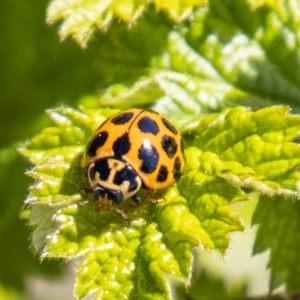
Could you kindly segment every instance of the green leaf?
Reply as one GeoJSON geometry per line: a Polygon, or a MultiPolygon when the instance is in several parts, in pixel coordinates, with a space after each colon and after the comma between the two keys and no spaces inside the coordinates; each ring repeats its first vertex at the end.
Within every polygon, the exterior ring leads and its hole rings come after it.
{"type": "Polygon", "coordinates": [[[11,145],[10,147],[0,148],[0,188],[1,192],[0,215],[0,238],[1,242],[0,253],[0,260],[1,270],[5,270],[5,272],[0,272],[0,299],[14,299],[14,292],[9,290],[12,289],[16,292],[15,299],[20,292],[19,299],[25,299],[21,296],[21,292],[25,289],[26,283],[26,278],[40,276],[43,274],[49,278],[61,275],[61,269],[60,264],[56,261],[48,261],[42,266],[38,259],[33,256],[29,248],[30,244],[28,238],[30,235],[30,229],[25,227],[24,220],[20,220],[19,214],[20,210],[23,205],[23,199],[29,184],[29,180],[23,174],[24,170],[29,167],[28,163],[21,157],[16,154],[16,145],[11,145]],[[16,276],[16,266],[18,266],[18,271],[16,276]]]}
{"type": "Polygon", "coordinates": [[[102,96],[100,100],[102,104],[106,104],[112,106],[116,106],[124,109],[132,107],[143,107],[152,105],[154,103],[155,99],[159,99],[165,95],[164,91],[159,86],[154,78],[150,78],[144,80],[142,79],[133,86],[129,87],[119,84],[114,85],[107,89],[105,93],[102,96]]]}
{"type": "Polygon", "coordinates": [[[253,217],[253,224],[257,224],[259,225],[254,247],[254,253],[260,253],[270,248],[270,258],[268,266],[271,270],[270,290],[272,290],[281,285],[286,284],[288,293],[291,294],[299,292],[300,282],[300,270],[299,247],[300,233],[299,235],[300,217],[300,201],[293,202],[281,196],[277,196],[273,198],[266,196],[261,196],[253,217]]]}
{"type": "MultiPolygon", "coordinates": [[[[140,85],[143,92],[144,86],[151,82],[151,90],[155,90],[154,97],[149,92],[148,101],[144,97],[142,103],[155,103],[155,108],[167,115],[171,115],[174,120],[186,120],[180,127],[188,131],[200,124],[197,118],[201,112],[218,111],[226,106],[241,103],[257,108],[276,103],[291,103],[299,110],[298,97],[300,91],[298,86],[292,78],[297,78],[296,74],[292,76],[286,72],[281,72],[283,62],[276,55],[285,57],[284,53],[289,56],[289,61],[293,59],[285,68],[296,70],[300,68],[297,58],[295,45],[289,45],[288,41],[297,40],[297,33],[289,30],[285,21],[283,22],[281,14],[285,13],[294,16],[294,9],[287,4],[278,3],[275,12],[273,6],[268,2],[261,1],[259,6],[252,5],[246,1],[229,1],[222,2],[211,0],[209,6],[197,10],[193,15],[192,21],[183,23],[176,30],[170,26],[162,16],[146,13],[131,30],[127,30],[124,24],[114,24],[113,28],[99,38],[101,42],[100,49],[102,61],[100,68],[102,72],[104,85],[125,83],[125,89],[134,84],[134,90],[130,101],[136,103],[134,92],[140,97],[138,90],[140,85]],[[277,42],[280,46],[276,46],[277,51],[269,50],[274,48],[265,41],[264,31],[268,32],[269,40],[281,37],[282,43],[277,42]],[[277,27],[268,20],[277,19],[277,27]],[[240,11],[244,11],[241,18],[240,11]]],[[[123,103],[120,88],[120,94],[116,94],[114,99],[119,99],[118,103],[123,103]]],[[[113,98],[110,93],[109,102],[113,98]]]]}
{"type": "MultiPolygon", "coordinates": [[[[200,150],[190,147],[186,152],[188,165],[186,174],[178,184],[178,189],[175,185],[163,193],[164,201],[156,204],[149,201],[144,194],[141,208],[126,209],[131,221],[130,225],[125,224],[120,217],[110,212],[96,210],[96,204],[89,195],[82,192],[88,187],[80,161],[82,153],[93,127],[97,128],[104,116],[114,113],[113,109],[97,109],[87,108],[80,112],[70,108],[63,107],[47,111],[56,125],[45,129],[30,141],[26,142],[20,149],[21,153],[38,164],[26,173],[34,179],[26,203],[24,215],[29,217],[29,225],[33,227],[32,246],[37,251],[42,251],[42,258],[62,258],[73,259],[80,256],[82,260],[77,272],[76,295],[81,298],[94,291],[104,299],[114,297],[125,298],[134,291],[141,298],[164,297],[172,300],[171,282],[184,286],[188,284],[192,268],[192,248],[201,245],[208,249],[215,249],[223,253],[227,250],[229,239],[228,233],[234,230],[242,230],[243,226],[239,217],[226,206],[232,202],[248,199],[243,191],[222,178],[216,179],[210,167],[201,165],[200,150]],[[145,282],[139,278],[140,269],[149,274],[154,287],[145,286],[145,282]],[[57,132],[57,138],[52,140],[52,132],[57,132]],[[198,189],[199,182],[207,187],[198,189]],[[212,187],[216,188],[215,193],[211,194],[212,187]],[[199,163],[193,164],[198,159],[199,163]],[[74,135],[69,137],[70,132],[74,135]],[[209,169],[211,174],[206,173],[209,169]]],[[[213,169],[217,169],[219,164],[213,155],[207,154],[202,159],[214,164],[213,169]]],[[[131,202],[127,199],[124,203],[124,210],[131,202]]]]}
{"type": "Polygon", "coordinates": [[[195,20],[190,29],[185,31],[186,38],[192,47],[210,61],[226,81],[242,89],[250,94],[247,100],[253,106],[267,105],[266,97],[274,103],[292,103],[299,109],[298,103],[299,87],[299,76],[297,72],[299,65],[297,43],[297,30],[299,4],[279,1],[262,1],[258,3],[251,1],[234,1],[230,0],[224,1],[211,0],[208,14],[200,10],[195,15],[195,20]]]}
{"type": "Polygon", "coordinates": [[[187,163],[187,174],[178,183],[179,190],[187,200],[191,211],[200,221],[203,228],[213,242],[213,247],[220,251],[221,253],[225,253],[229,243],[229,237],[228,233],[235,230],[243,230],[243,225],[238,217],[227,205],[234,202],[248,199],[247,195],[238,187],[232,184],[218,175],[219,171],[223,167],[223,163],[219,160],[217,156],[212,153],[206,152],[202,153],[198,148],[190,148],[186,151],[187,163]],[[191,189],[186,187],[192,187],[191,189]]]}
{"type": "Polygon", "coordinates": [[[87,110],[87,115],[67,107],[60,107],[60,108],[49,110],[47,112],[56,126],[46,128],[32,139],[21,146],[18,150],[34,164],[44,163],[47,158],[65,160],[68,164],[81,154],[82,154],[87,140],[94,130],[100,124],[111,114],[118,111],[111,109],[102,110],[102,113],[98,110],[87,110]]]}
{"type": "Polygon", "coordinates": [[[271,196],[275,194],[281,194],[298,198],[297,181],[300,173],[295,171],[300,162],[300,146],[290,141],[297,137],[300,129],[300,120],[299,116],[288,114],[289,108],[281,106],[277,107],[270,107],[253,112],[246,108],[238,107],[228,110],[213,120],[209,119],[209,123],[202,121],[207,128],[202,133],[193,143],[204,151],[210,151],[216,154],[224,162],[224,166],[219,170],[223,177],[245,187],[250,187],[260,193],[264,193],[271,196]],[[232,176],[229,172],[238,176],[236,177],[232,176]]]}
{"type": "MultiPolygon", "coordinates": [[[[47,11],[47,22],[64,21],[60,29],[60,36],[63,38],[67,36],[72,35],[80,44],[84,45],[90,38],[96,28],[100,28],[104,29],[107,27],[114,17],[121,19],[129,25],[135,22],[142,15],[149,5],[147,2],[129,0],[121,1],[103,1],[99,0],[87,1],[78,1],[52,0],[47,11]]],[[[174,21],[179,22],[183,19],[187,18],[192,11],[194,7],[206,4],[207,1],[201,0],[194,0],[186,2],[182,0],[174,1],[168,1],[154,0],[153,2],[157,10],[162,10],[167,12],[174,21]]]]}
{"type": "MultiPolygon", "coordinates": [[[[187,287],[192,271],[192,256],[190,250],[196,245],[225,254],[229,244],[230,231],[243,230],[242,220],[230,208],[230,204],[239,201],[250,200],[253,191],[261,195],[261,199],[278,199],[282,202],[299,199],[298,191],[300,155],[299,145],[293,142],[298,139],[300,117],[289,114],[288,106],[274,106],[258,109],[272,103],[288,103],[299,109],[299,67],[297,3],[275,1],[274,5],[269,1],[211,1],[210,5],[197,9],[188,20],[174,28],[163,13],[154,13],[153,8],[148,9],[129,31],[126,23],[114,21],[107,33],[99,35],[99,69],[101,86],[108,86],[99,101],[87,99],[82,100],[81,112],[64,107],[48,111],[55,124],[23,145],[20,151],[36,165],[28,174],[34,179],[26,204],[24,215],[28,215],[29,224],[33,226],[33,247],[38,250],[42,249],[42,257],[81,258],[81,263],[78,268],[76,290],[77,296],[83,297],[91,292],[105,298],[172,299],[171,281],[187,287]],[[118,216],[104,211],[96,211],[91,197],[82,192],[87,185],[79,159],[91,134],[106,117],[119,110],[104,107],[132,107],[150,106],[168,117],[184,135],[187,164],[186,173],[176,185],[161,193],[165,200],[160,203],[150,203],[144,194],[141,208],[129,210],[130,201],[124,201],[122,208],[127,211],[132,223],[127,227],[118,216]],[[243,107],[227,108],[240,102],[255,109],[243,107]],[[124,262],[123,254],[128,253],[129,261],[124,262]],[[109,262],[102,262],[102,257],[109,258],[109,262]]],[[[286,282],[290,291],[296,291],[298,274],[297,267],[291,272],[291,267],[296,261],[295,255],[277,264],[284,252],[277,251],[280,235],[275,235],[274,240],[264,244],[261,236],[256,250],[271,248],[272,288],[286,282]]],[[[95,10],[89,12],[89,18],[85,19],[87,11],[85,5],[66,10],[67,1],[52,1],[63,5],[65,14],[78,9],[78,18],[69,28],[80,42],[86,42],[95,26],[95,10]]],[[[283,232],[283,225],[273,220],[271,230],[283,232]]],[[[261,231],[269,227],[264,214],[259,220],[261,231]]],[[[107,11],[126,19],[114,6],[107,11]]],[[[100,22],[110,21],[107,15],[100,13],[100,22]]],[[[287,237],[286,244],[294,249],[294,241],[287,237]]],[[[73,21],[71,14],[57,17],[73,21]]],[[[88,5],[94,6],[96,2],[91,1],[88,5]]]]}
{"type": "MultiPolygon", "coordinates": [[[[42,250],[42,258],[82,258],[77,272],[76,295],[81,299],[93,291],[104,299],[114,297],[118,297],[124,299],[133,293],[141,298],[162,297],[172,299],[171,281],[183,286],[188,286],[193,262],[191,248],[199,246],[225,254],[230,241],[229,232],[243,229],[243,224],[237,214],[230,209],[229,204],[250,199],[249,190],[268,195],[281,195],[297,197],[297,190],[281,184],[287,182],[295,188],[299,177],[297,169],[300,163],[299,145],[289,142],[299,134],[300,117],[289,115],[287,107],[270,107],[253,112],[247,108],[239,107],[224,110],[220,115],[200,116],[197,136],[187,135],[187,143],[195,145],[186,148],[186,174],[174,186],[161,193],[165,200],[159,203],[152,203],[142,194],[143,204],[140,208],[130,209],[130,200],[124,201],[123,206],[132,221],[129,226],[123,223],[121,218],[110,212],[96,210],[96,204],[89,195],[82,192],[88,187],[80,161],[86,143],[91,133],[108,116],[117,111],[113,109],[97,109],[88,106],[80,111],[64,107],[50,110],[49,115],[54,120],[55,126],[46,129],[21,147],[21,152],[38,165],[26,173],[34,179],[26,203],[26,212],[29,218],[29,225],[33,226],[32,245],[36,251],[42,250]],[[154,284],[146,287],[143,279],[137,280],[142,269],[154,284]],[[271,163],[277,166],[275,174],[268,169],[271,163]],[[57,139],[52,139],[52,132],[58,132],[57,139]]],[[[89,99],[85,99],[82,103],[89,104],[89,99]]]]}

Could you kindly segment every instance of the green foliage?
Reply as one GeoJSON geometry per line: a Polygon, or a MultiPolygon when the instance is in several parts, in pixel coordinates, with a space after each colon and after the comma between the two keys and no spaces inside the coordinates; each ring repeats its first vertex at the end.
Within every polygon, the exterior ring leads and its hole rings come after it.
{"type": "MultiPolygon", "coordinates": [[[[191,247],[199,245],[225,253],[229,241],[228,232],[243,229],[241,221],[226,205],[235,201],[246,199],[245,194],[222,178],[213,182],[213,172],[207,177],[207,169],[199,162],[190,171],[187,167],[187,173],[179,185],[164,193],[165,201],[159,204],[150,203],[144,196],[145,204],[140,208],[128,213],[132,222],[129,227],[117,216],[105,211],[97,212],[90,198],[83,194],[83,189],[88,186],[84,179],[84,171],[80,166],[80,158],[91,132],[90,128],[103,121],[105,114],[114,110],[90,110],[86,113],[63,107],[48,112],[56,126],[46,128],[39,134],[20,148],[21,153],[38,165],[26,173],[35,179],[26,202],[26,208],[29,212],[29,224],[35,228],[32,237],[32,245],[37,252],[42,249],[42,257],[53,257],[74,258],[80,255],[84,257],[78,269],[76,292],[80,298],[95,289],[105,298],[116,297],[126,298],[133,289],[140,296],[145,292],[144,287],[137,282],[140,268],[148,270],[156,287],[156,293],[171,299],[166,273],[177,278],[187,285],[191,270],[192,255],[189,251],[191,247]],[[215,184],[216,194],[203,193],[200,197],[197,191],[194,198],[186,187],[185,180],[191,186],[202,182],[207,185],[208,192],[215,184]],[[117,284],[123,283],[119,288],[110,289],[117,284]],[[141,261],[141,266],[135,265],[135,261],[141,261]],[[116,268],[120,270],[119,275],[115,272],[116,268]],[[112,269],[113,275],[107,272],[112,269]]],[[[200,150],[192,147],[187,150],[187,160],[201,158],[200,150]]],[[[209,166],[210,171],[216,167],[209,166]]]]}
{"type": "Polygon", "coordinates": [[[253,112],[243,107],[238,107],[224,110],[213,119],[200,117],[200,128],[204,126],[208,129],[199,131],[197,126],[194,130],[199,134],[192,139],[194,146],[187,147],[186,152],[187,167],[186,173],[176,186],[168,189],[164,194],[165,201],[158,204],[150,203],[144,195],[142,207],[128,211],[131,221],[129,226],[122,221],[120,217],[105,211],[96,211],[92,198],[82,192],[88,186],[83,176],[84,171],[80,166],[80,159],[92,130],[115,110],[111,109],[91,109],[80,111],[65,107],[49,110],[49,115],[54,122],[54,126],[46,128],[38,135],[24,145],[19,151],[37,165],[26,173],[35,179],[26,202],[26,208],[29,212],[29,225],[34,227],[32,245],[36,251],[42,250],[42,257],[83,258],[77,272],[76,294],[80,299],[93,290],[105,300],[115,296],[124,299],[134,291],[138,298],[164,297],[172,300],[172,294],[169,288],[168,277],[174,277],[185,285],[189,284],[192,259],[191,248],[201,245],[205,248],[225,253],[229,243],[229,232],[244,229],[241,221],[228,205],[237,201],[250,200],[249,190],[270,196],[279,195],[296,198],[296,180],[288,174],[299,166],[299,146],[291,141],[300,129],[300,117],[289,115],[287,107],[270,107],[253,112]],[[150,274],[146,277],[155,285],[149,290],[144,288],[144,283],[138,280],[140,270],[150,274]],[[269,166],[277,165],[275,172],[269,166]],[[289,178],[288,182],[280,178],[289,178]]]}
{"type": "Polygon", "coordinates": [[[60,30],[60,34],[61,38],[65,38],[66,36],[73,35],[79,43],[83,45],[87,42],[96,28],[106,29],[106,28],[114,17],[124,21],[129,25],[135,22],[142,15],[152,1],[157,10],[165,10],[174,21],[179,22],[183,19],[189,16],[194,6],[196,6],[207,4],[207,1],[203,0],[196,0],[188,1],[180,0],[171,2],[167,1],[156,0],[147,2],[128,0],[122,1],[122,3],[115,1],[101,1],[97,0],[87,1],[69,1],[53,0],[50,4],[47,12],[48,22],[63,20],[63,23],[60,30]]]}
{"type": "Polygon", "coordinates": [[[284,198],[283,196],[277,196],[273,198],[266,196],[261,196],[259,202],[259,203],[253,216],[253,224],[260,224],[254,247],[254,253],[259,253],[271,248],[271,255],[269,263],[269,267],[272,271],[271,274],[270,289],[273,290],[285,282],[290,293],[295,293],[299,291],[300,281],[299,258],[298,254],[299,238],[299,222],[300,204],[298,201],[294,202],[284,198]]]}
{"type": "MultiPolygon", "coordinates": [[[[182,298],[193,282],[193,270],[196,247],[225,255],[230,245],[231,231],[244,231],[244,221],[234,209],[234,204],[259,197],[259,203],[253,215],[246,216],[259,226],[254,247],[254,254],[270,249],[270,291],[284,283],[288,294],[299,293],[300,277],[298,250],[299,239],[298,228],[298,191],[300,155],[298,141],[300,117],[290,113],[299,111],[299,60],[298,31],[300,6],[298,1],[215,1],[154,1],[147,3],[128,1],[79,1],[54,0],[48,5],[47,22],[60,21],[60,38],[71,36],[82,45],[89,46],[83,53],[68,41],[56,47],[64,51],[53,54],[53,42],[36,37],[26,44],[22,39],[17,39],[19,44],[12,51],[21,47],[27,56],[15,55],[16,63],[14,81],[4,75],[3,91],[6,107],[1,113],[1,135],[6,144],[15,143],[0,150],[1,184],[4,200],[1,204],[1,216],[4,221],[0,226],[3,245],[0,257],[7,257],[11,246],[24,249],[26,232],[17,230],[16,212],[22,204],[7,195],[21,199],[27,183],[16,176],[8,180],[7,173],[27,169],[12,153],[17,139],[6,134],[6,122],[13,120],[12,133],[18,133],[18,139],[22,139],[43,128],[41,132],[23,144],[18,150],[35,166],[25,172],[32,181],[22,214],[32,228],[31,247],[44,259],[51,258],[74,259],[78,261],[74,294],[81,299],[93,292],[95,299],[174,299],[182,294],[182,298]],[[142,207],[131,209],[129,200],[124,201],[120,208],[125,209],[131,220],[129,225],[124,223],[120,217],[110,212],[96,210],[93,198],[82,191],[88,187],[80,162],[87,140],[95,129],[109,116],[126,107],[151,107],[169,118],[183,135],[186,155],[186,173],[175,185],[159,193],[166,200],[159,203],[152,203],[142,191],[142,207]],[[38,56],[31,52],[33,41],[44,45],[41,51],[55,56],[56,69],[51,60],[40,66],[28,64],[38,56]],[[72,98],[81,98],[79,103],[47,110],[51,122],[33,115],[34,111],[56,106],[59,101],[70,103],[72,98]],[[23,99],[18,107],[26,107],[29,113],[24,118],[22,109],[15,111],[16,102],[10,99],[23,99]],[[22,87],[22,97],[13,91],[11,81],[22,87]],[[31,70],[32,75],[22,81],[18,76],[25,70],[31,70]],[[100,96],[85,96],[99,88],[103,89],[100,96]],[[16,232],[24,238],[16,239],[16,232]],[[29,100],[33,94],[32,105],[29,100]]],[[[28,257],[15,252],[15,265],[9,260],[5,261],[4,270],[19,269],[20,273],[18,285],[22,284],[22,274],[30,274],[44,266],[34,267],[28,257]]],[[[208,281],[207,286],[220,287],[219,294],[209,293],[216,298],[226,298],[226,279],[221,277],[208,281]]],[[[0,280],[4,282],[11,277],[0,272],[0,280]]],[[[246,294],[244,285],[237,294],[246,294]]],[[[199,280],[208,280],[202,276],[199,280]]]]}
{"type": "MultiPolygon", "coordinates": [[[[42,128],[49,125],[44,113],[45,109],[61,102],[62,97],[66,103],[71,103],[72,98],[78,97],[78,93],[86,93],[92,89],[96,81],[93,70],[88,76],[72,77],[68,75],[72,73],[81,74],[85,70],[90,61],[75,44],[67,42],[58,46],[56,29],[45,25],[45,11],[48,1],[42,0],[37,2],[15,0],[7,2],[3,0],[0,4],[0,20],[1,28],[7,28],[0,32],[1,47],[0,48],[0,85],[1,89],[0,130],[0,189],[1,193],[0,210],[0,285],[1,293],[0,298],[4,300],[16,298],[24,300],[25,296],[20,292],[28,289],[28,281],[37,276],[44,276],[51,280],[59,277],[62,273],[62,263],[54,260],[45,261],[42,265],[37,256],[32,255],[30,247],[30,228],[25,226],[24,220],[20,220],[20,211],[24,203],[30,179],[24,175],[24,171],[31,167],[27,160],[17,154],[16,149],[22,141],[30,137],[42,128]],[[77,89],[65,89],[66,86],[71,86],[71,82],[77,89]],[[57,64],[66,66],[58,69],[57,64]]],[[[93,54],[93,46],[87,51],[93,54]]],[[[27,298],[33,300],[32,294],[27,298]]]]}

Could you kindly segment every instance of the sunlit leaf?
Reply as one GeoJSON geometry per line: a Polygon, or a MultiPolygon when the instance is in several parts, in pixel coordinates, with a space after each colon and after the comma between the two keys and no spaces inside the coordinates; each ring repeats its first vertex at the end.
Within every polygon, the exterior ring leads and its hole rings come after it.
{"type": "Polygon", "coordinates": [[[116,1],[94,0],[90,1],[66,0],[52,0],[48,8],[47,13],[48,22],[63,21],[60,31],[61,38],[71,35],[80,43],[84,45],[90,38],[93,32],[97,28],[106,28],[112,20],[114,18],[118,18],[129,24],[134,23],[145,11],[151,2],[155,5],[156,9],[165,11],[174,21],[179,22],[190,15],[194,7],[207,4],[207,1],[203,0],[197,0],[185,1],[181,0],[173,1],[168,1],[156,0],[148,2],[136,1],[130,0],[116,1]]]}
{"type": "Polygon", "coordinates": [[[292,294],[299,292],[300,280],[300,274],[298,248],[300,239],[299,228],[300,201],[294,202],[283,198],[285,197],[276,197],[272,198],[265,196],[259,198],[260,199],[253,217],[253,224],[258,224],[259,227],[254,246],[254,253],[260,253],[269,249],[270,249],[270,260],[268,266],[271,270],[270,290],[272,290],[283,284],[286,284],[288,292],[292,294]]]}

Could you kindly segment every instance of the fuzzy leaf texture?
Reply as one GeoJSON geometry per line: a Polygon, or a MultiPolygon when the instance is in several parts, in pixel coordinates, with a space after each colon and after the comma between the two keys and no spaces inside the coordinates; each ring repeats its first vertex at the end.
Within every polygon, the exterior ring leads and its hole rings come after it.
{"type": "MultiPolygon", "coordinates": [[[[34,179],[25,207],[26,212],[29,216],[29,225],[33,226],[32,243],[36,251],[42,250],[42,258],[51,257],[72,258],[83,257],[77,273],[76,293],[80,299],[92,291],[96,292],[98,298],[107,299],[118,297],[124,299],[134,293],[138,299],[144,298],[163,297],[171,299],[170,281],[186,285],[190,276],[192,256],[190,251],[192,247],[201,245],[209,249],[215,249],[224,253],[228,244],[228,235],[230,231],[243,229],[241,221],[227,206],[228,203],[244,199],[245,195],[237,188],[232,187],[229,183],[223,182],[225,189],[233,198],[229,199],[222,190],[212,197],[207,194],[205,206],[209,211],[200,215],[192,211],[198,209],[196,202],[189,206],[188,199],[181,195],[186,188],[169,188],[164,195],[166,200],[159,204],[153,204],[145,197],[142,207],[128,212],[131,220],[130,226],[124,223],[119,216],[109,212],[95,210],[94,200],[83,193],[83,189],[88,186],[83,177],[84,170],[80,166],[80,157],[87,141],[93,130],[110,114],[116,111],[112,109],[90,110],[83,112],[64,107],[47,111],[54,122],[54,127],[46,128],[19,150],[37,166],[26,173],[34,179]],[[140,278],[140,272],[147,272],[147,283],[140,278]]],[[[197,168],[185,176],[192,181],[203,175],[197,168]]],[[[187,157],[195,155],[192,148],[187,157]]]]}
{"type": "MultiPolygon", "coordinates": [[[[118,109],[100,109],[84,98],[80,111],[67,108],[52,109],[48,112],[54,123],[53,127],[45,129],[19,150],[36,165],[28,174],[34,179],[25,207],[25,211],[33,228],[32,243],[37,252],[42,249],[42,257],[82,258],[77,271],[76,294],[80,299],[93,291],[96,299],[172,299],[172,285],[188,286],[190,277],[192,257],[190,249],[198,245],[224,254],[229,244],[229,232],[243,229],[242,222],[228,205],[237,201],[249,200],[253,191],[261,195],[253,222],[260,225],[255,246],[255,254],[271,248],[271,290],[284,282],[289,292],[299,291],[299,279],[297,248],[298,237],[296,211],[291,208],[298,205],[298,190],[300,155],[298,144],[293,142],[298,136],[300,126],[299,116],[291,115],[287,106],[274,106],[258,109],[267,105],[286,103],[293,106],[294,111],[299,111],[299,96],[300,92],[298,30],[299,5],[297,1],[219,1],[211,0],[208,5],[194,11],[188,20],[173,28],[162,13],[136,5],[129,11],[132,18],[137,20],[129,31],[128,24],[111,21],[111,29],[99,37],[101,44],[99,50],[102,84],[109,87],[100,99],[101,107],[117,107],[118,109]],[[144,195],[142,208],[127,211],[132,221],[129,227],[118,217],[108,212],[95,212],[93,200],[81,192],[87,186],[79,161],[87,140],[102,121],[119,109],[134,106],[150,106],[170,119],[184,135],[187,164],[186,173],[177,184],[164,192],[165,201],[158,204],[149,203],[144,195]],[[253,107],[254,111],[244,107],[227,108],[239,103],[253,107]],[[137,18],[139,11],[143,11],[143,16],[137,18]],[[290,209],[293,217],[288,217],[290,209]]],[[[51,3],[48,13],[56,5],[58,14],[52,20],[63,19],[72,23],[64,35],[73,35],[81,43],[86,43],[97,24],[84,5],[77,15],[73,15],[72,1],[57,1],[51,3]],[[69,15],[58,15],[60,11],[69,15]]],[[[129,22],[120,12],[120,7],[109,7],[109,14],[102,13],[100,22],[105,27],[113,15],[129,22]]],[[[184,10],[177,10],[176,21],[184,10]]],[[[97,1],[88,1],[93,6],[97,1]]]]}
{"type": "Polygon", "coordinates": [[[94,31],[97,27],[104,29],[109,25],[113,18],[118,18],[128,24],[128,25],[134,23],[142,15],[149,5],[149,3],[153,3],[157,10],[162,10],[167,12],[171,19],[172,19],[176,22],[179,22],[187,17],[192,11],[194,7],[207,4],[207,1],[203,0],[194,0],[186,1],[182,0],[172,1],[168,1],[156,0],[148,2],[144,1],[124,0],[126,1],[88,0],[81,1],[75,0],[52,0],[47,11],[47,18],[48,22],[63,21],[60,31],[61,39],[71,35],[81,44],[84,45],[90,38],[94,31]]]}
{"type": "Polygon", "coordinates": [[[249,1],[217,1],[211,0],[209,5],[196,10],[188,21],[178,25],[176,29],[167,22],[164,16],[150,9],[146,12],[129,31],[126,24],[114,22],[108,32],[99,36],[100,43],[99,48],[101,83],[108,88],[101,98],[101,105],[112,105],[122,108],[134,106],[146,106],[153,105],[153,98],[157,99],[153,108],[163,112],[173,122],[179,121],[179,130],[188,132],[200,124],[199,114],[219,111],[225,107],[240,104],[256,108],[285,103],[292,105],[295,112],[299,111],[299,75],[300,63],[298,59],[299,50],[296,42],[298,35],[297,28],[291,26],[285,15],[291,16],[291,25],[298,22],[296,11],[300,10],[295,2],[288,3],[280,1],[274,6],[268,1],[256,5],[249,1]],[[239,12],[243,11],[242,17],[239,12]]]}
{"type": "Polygon", "coordinates": [[[286,199],[283,196],[269,197],[265,195],[260,197],[259,202],[256,208],[253,218],[253,224],[259,224],[259,227],[254,248],[254,253],[260,253],[270,248],[271,250],[270,260],[268,265],[271,270],[270,286],[270,290],[273,290],[283,284],[286,284],[287,291],[291,294],[295,294],[299,292],[300,282],[299,245],[300,236],[299,232],[300,220],[300,201],[295,201],[293,202],[286,199]]]}
{"type": "Polygon", "coordinates": [[[88,138],[94,129],[109,115],[117,111],[113,109],[104,109],[80,111],[63,107],[48,111],[55,125],[44,130],[20,149],[22,153],[37,165],[26,173],[35,179],[25,205],[29,218],[29,225],[33,226],[32,244],[36,251],[42,250],[42,258],[82,258],[77,271],[76,294],[80,299],[92,292],[96,293],[95,299],[126,298],[130,296],[134,299],[172,299],[172,281],[187,286],[190,277],[192,258],[191,248],[201,245],[206,248],[225,253],[229,243],[229,232],[236,230],[243,230],[243,225],[237,215],[229,208],[227,204],[249,199],[243,188],[255,190],[268,195],[292,195],[292,189],[287,189],[295,177],[290,176],[288,183],[275,179],[286,178],[300,163],[300,146],[290,142],[300,129],[300,118],[287,114],[287,108],[281,107],[266,108],[253,112],[241,107],[226,110],[215,119],[205,124],[206,129],[194,141],[195,145],[186,149],[187,166],[186,173],[178,183],[164,192],[165,201],[155,204],[143,197],[143,204],[139,209],[127,210],[132,222],[128,227],[120,217],[110,212],[96,211],[94,200],[82,192],[87,185],[79,161],[88,138]],[[262,156],[280,167],[280,176],[269,172],[269,165],[263,165],[256,169],[250,163],[252,158],[262,156]],[[241,147],[250,147],[248,159],[240,160],[238,155],[241,147]],[[255,152],[257,140],[261,140],[262,146],[255,152]],[[271,125],[263,126],[264,121],[269,117],[271,125]],[[52,137],[56,132],[56,140],[52,137]],[[146,274],[144,279],[140,273],[146,274]]]}

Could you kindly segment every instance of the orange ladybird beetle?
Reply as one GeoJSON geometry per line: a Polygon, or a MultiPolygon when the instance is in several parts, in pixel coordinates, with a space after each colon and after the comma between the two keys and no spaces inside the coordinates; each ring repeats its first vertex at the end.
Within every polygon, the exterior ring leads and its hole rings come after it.
{"type": "Polygon", "coordinates": [[[116,205],[120,204],[124,199],[131,198],[135,205],[141,205],[141,199],[137,193],[141,188],[153,191],[166,188],[170,186],[180,178],[184,171],[185,164],[184,153],[181,135],[167,119],[155,111],[143,109],[132,108],[120,112],[110,117],[97,129],[88,142],[83,159],[83,166],[86,168],[87,178],[92,189],[94,198],[99,201],[100,208],[107,210],[114,210],[123,215],[124,219],[128,218],[124,212],[117,209],[116,205]]]}

